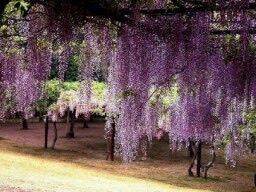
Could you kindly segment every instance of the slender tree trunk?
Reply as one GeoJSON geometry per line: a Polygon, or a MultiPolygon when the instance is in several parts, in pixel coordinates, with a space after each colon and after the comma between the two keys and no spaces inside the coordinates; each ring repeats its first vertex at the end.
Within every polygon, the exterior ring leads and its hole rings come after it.
{"type": "Polygon", "coordinates": [[[69,108],[67,112],[66,126],[66,136],[68,133],[70,128],[70,124],[69,126],[70,122],[69,120],[70,118],[70,113],[69,108]]]}
{"type": "Polygon", "coordinates": [[[28,129],[28,126],[27,119],[25,119],[24,115],[22,118],[22,128],[20,128],[24,130],[28,129]]]}
{"type": "Polygon", "coordinates": [[[89,127],[87,123],[87,121],[84,115],[83,116],[83,128],[89,128],[89,127]]]}
{"type": "Polygon", "coordinates": [[[48,140],[48,125],[49,125],[48,121],[49,117],[47,116],[46,115],[45,128],[45,141],[44,146],[45,148],[49,147],[47,146],[48,140]]]}
{"type": "Polygon", "coordinates": [[[114,161],[114,155],[115,149],[114,151],[115,143],[115,132],[116,132],[115,128],[115,124],[113,121],[112,126],[111,137],[110,152],[110,157],[111,161],[114,161]]]}
{"type": "Polygon", "coordinates": [[[58,136],[57,131],[56,122],[53,122],[54,128],[54,138],[51,148],[54,149],[57,139],[58,136]]]}
{"type": "Polygon", "coordinates": [[[38,119],[40,124],[43,120],[42,110],[41,112],[40,110],[39,114],[39,118],[38,119]]]}
{"type": "Polygon", "coordinates": [[[201,141],[195,142],[191,141],[190,144],[192,149],[193,155],[192,161],[189,167],[188,172],[189,176],[194,176],[193,171],[192,173],[192,169],[196,163],[196,176],[199,177],[200,177],[201,173],[200,175],[201,169],[201,155],[202,145],[201,141]]]}
{"type": "Polygon", "coordinates": [[[202,166],[202,171],[204,174],[204,178],[207,179],[207,173],[209,169],[209,168],[213,167],[214,161],[215,163],[216,155],[214,145],[212,147],[213,152],[212,155],[212,160],[208,162],[205,166],[202,166]]]}
{"type": "Polygon", "coordinates": [[[256,173],[254,176],[254,184],[256,188],[256,173]]]}
{"type": "Polygon", "coordinates": [[[256,146],[256,137],[252,134],[251,133],[250,139],[250,143],[251,153],[254,153],[256,146]]]}
{"type": "Polygon", "coordinates": [[[193,168],[195,163],[196,157],[196,153],[197,155],[196,151],[196,147],[194,142],[192,141],[190,141],[190,145],[191,149],[193,152],[193,156],[191,157],[193,157],[190,165],[188,171],[189,176],[194,176],[193,172],[192,171],[193,168]]]}
{"type": "Polygon", "coordinates": [[[66,137],[70,138],[74,138],[74,131],[75,117],[75,110],[71,112],[71,120],[69,128],[66,134],[66,137]]]}
{"type": "Polygon", "coordinates": [[[89,127],[86,120],[84,120],[83,127],[84,128],[89,128],[89,127]]]}
{"type": "Polygon", "coordinates": [[[192,145],[192,141],[189,141],[188,152],[189,155],[188,156],[192,158],[193,156],[194,158],[194,153],[192,145]]]}
{"type": "Polygon", "coordinates": [[[200,177],[201,167],[201,156],[202,144],[200,140],[197,144],[197,151],[196,149],[197,156],[196,154],[197,158],[197,166],[196,173],[197,177],[200,177]]]}
{"type": "Polygon", "coordinates": [[[92,122],[93,122],[93,114],[91,114],[90,117],[89,121],[92,122]]]}
{"type": "Polygon", "coordinates": [[[108,149],[106,160],[108,160],[110,156],[110,159],[112,161],[114,161],[114,154],[115,150],[114,152],[115,142],[115,135],[116,131],[114,119],[113,122],[111,124],[111,128],[110,135],[108,135],[107,139],[108,147],[107,145],[108,149]]]}

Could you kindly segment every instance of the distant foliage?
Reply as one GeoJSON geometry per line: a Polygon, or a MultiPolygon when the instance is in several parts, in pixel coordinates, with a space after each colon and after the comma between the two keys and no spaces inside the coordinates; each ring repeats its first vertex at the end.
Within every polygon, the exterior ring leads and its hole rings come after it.
{"type": "MultiPolygon", "coordinates": [[[[47,89],[48,99],[50,103],[56,102],[59,97],[60,93],[61,86],[60,83],[61,83],[59,80],[55,79],[53,80],[49,80],[47,83],[47,89]]],[[[91,89],[92,89],[92,96],[98,99],[104,100],[104,96],[106,88],[106,84],[102,82],[93,81],[91,89]]],[[[70,82],[68,81],[63,83],[63,89],[66,91],[71,91],[69,90],[78,91],[79,89],[80,84],[78,81],[70,82]]]]}
{"type": "MultiPolygon", "coordinates": [[[[58,117],[58,115],[63,116],[64,116],[66,111],[72,111],[76,110],[76,117],[77,117],[81,114],[85,116],[86,117],[90,114],[95,113],[93,114],[104,115],[105,111],[104,106],[106,105],[105,96],[105,89],[106,87],[104,83],[100,82],[95,82],[95,80],[92,84],[92,97],[90,103],[83,103],[83,101],[79,100],[79,91],[78,93],[79,83],[77,82],[65,82],[64,85],[66,85],[65,89],[60,91],[59,95],[56,101],[52,102],[50,106],[48,107],[48,111],[53,121],[57,121],[58,117]]],[[[50,84],[56,86],[55,88],[57,88],[56,83],[56,80],[52,80],[50,84]]]]}

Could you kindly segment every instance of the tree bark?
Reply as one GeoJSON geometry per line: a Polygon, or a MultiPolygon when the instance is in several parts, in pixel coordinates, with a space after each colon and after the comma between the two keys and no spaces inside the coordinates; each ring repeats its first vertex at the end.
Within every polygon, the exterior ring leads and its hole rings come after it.
{"type": "Polygon", "coordinates": [[[256,188],[256,174],[254,174],[254,184],[256,188]]]}
{"type": "Polygon", "coordinates": [[[22,128],[20,128],[24,130],[28,129],[28,126],[27,119],[25,119],[24,115],[22,118],[22,128]]]}
{"type": "Polygon", "coordinates": [[[190,141],[190,146],[193,152],[193,156],[191,157],[193,157],[190,165],[188,171],[189,176],[194,176],[193,172],[192,171],[193,167],[195,163],[196,157],[196,150],[195,143],[192,141],[190,141]]]}
{"type": "Polygon", "coordinates": [[[193,152],[193,156],[192,161],[189,167],[188,172],[189,176],[194,176],[193,172],[192,171],[192,170],[195,164],[196,166],[196,176],[199,177],[201,176],[200,171],[201,173],[201,155],[202,145],[201,141],[195,142],[191,141],[190,144],[193,152]]]}
{"type": "Polygon", "coordinates": [[[56,122],[53,122],[54,128],[54,137],[53,142],[51,148],[54,149],[57,139],[58,136],[57,131],[56,122]]]}
{"type": "Polygon", "coordinates": [[[91,114],[89,121],[92,122],[93,122],[93,114],[91,114]]]}
{"type": "Polygon", "coordinates": [[[45,126],[45,140],[44,147],[47,148],[48,136],[48,125],[49,125],[48,121],[49,117],[47,116],[46,115],[45,126]]]}
{"type": "Polygon", "coordinates": [[[251,153],[254,153],[256,146],[256,138],[252,133],[250,136],[250,145],[251,153]]]}
{"type": "Polygon", "coordinates": [[[68,134],[70,127],[70,120],[69,122],[70,118],[70,113],[69,108],[67,112],[66,126],[66,136],[68,134]]]}
{"type": "Polygon", "coordinates": [[[83,116],[83,128],[89,128],[89,127],[87,123],[87,121],[84,115],[83,116]]]}
{"type": "Polygon", "coordinates": [[[116,132],[115,128],[115,124],[113,121],[112,125],[111,138],[110,153],[110,157],[111,161],[114,161],[114,154],[115,150],[114,152],[115,142],[115,132],[116,132]]]}
{"type": "Polygon", "coordinates": [[[197,158],[197,166],[196,173],[197,177],[200,177],[201,167],[201,155],[202,145],[201,141],[198,141],[197,144],[196,150],[197,149],[196,151],[197,155],[196,154],[197,158]]]}
{"type": "Polygon", "coordinates": [[[189,157],[192,157],[190,158],[194,157],[194,153],[192,145],[192,141],[189,141],[188,151],[189,157]]]}
{"type": "Polygon", "coordinates": [[[38,120],[40,124],[43,120],[42,111],[40,111],[39,114],[38,120]]]}
{"type": "Polygon", "coordinates": [[[115,134],[116,132],[114,119],[112,124],[111,122],[111,126],[110,139],[109,136],[107,140],[108,144],[108,150],[106,160],[108,160],[110,156],[110,159],[112,161],[114,161],[114,154],[115,150],[114,152],[115,142],[115,134]]]}
{"type": "Polygon", "coordinates": [[[84,120],[83,127],[84,128],[89,128],[89,127],[86,120],[84,120]]]}
{"type": "Polygon", "coordinates": [[[215,163],[216,155],[215,151],[214,146],[212,146],[213,154],[212,153],[213,156],[211,161],[209,162],[207,162],[209,163],[204,166],[202,166],[202,171],[204,174],[204,178],[207,179],[207,173],[209,169],[209,168],[213,167],[214,161],[215,163]]]}
{"type": "MultiPolygon", "coordinates": [[[[67,129],[66,137],[70,138],[74,138],[74,131],[75,117],[75,110],[71,112],[71,120],[70,125],[68,131],[67,129]]],[[[69,114],[69,112],[67,113],[69,114]]],[[[69,117],[69,115],[67,116],[69,117]]]]}

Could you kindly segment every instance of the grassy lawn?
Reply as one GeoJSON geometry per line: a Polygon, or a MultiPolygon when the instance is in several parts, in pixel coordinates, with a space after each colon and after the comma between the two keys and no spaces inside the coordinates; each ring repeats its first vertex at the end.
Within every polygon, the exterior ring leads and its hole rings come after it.
{"type": "MultiPolygon", "coordinates": [[[[198,191],[207,192],[251,192],[256,191],[256,187],[253,186],[253,176],[256,171],[256,155],[251,154],[240,157],[237,168],[231,168],[225,165],[221,152],[217,153],[217,161],[214,167],[209,170],[209,178],[206,180],[202,178],[192,177],[187,176],[187,170],[190,160],[187,156],[185,151],[177,152],[173,154],[168,149],[167,137],[160,141],[155,141],[149,151],[148,157],[147,161],[136,160],[130,164],[124,164],[117,158],[114,162],[106,161],[106,145],[101,132],[97,135],[97,130],[92,128],[92,134],[82,137],[80,132],[76,134],[81,136],[74,139],[69,139],[59,138],[60,145],[54,150],[47,149],[22,142],[14,141],[4,137],[0,140],[0,191],[13,192],[24,192],[44,191],[49,192],[54,191],[67,192],[71,191],[78,192],[90,191],[115,192],[132,191],[147,192],[180,192],[198,191]],[[69,147],[68,142],[73,143],[78,140],[76,148],[69,147]]],[[[25,134],[32,130],[35,135],[37,130],[32,129],[25,131],[17,131],[17,134],[25,134]]],[[[204,149],[203,159],[209,159],[208,151],[204,149]]]]}
{"type": "Polygon", "coordinates": [[[12,189],[28,191],[85,191],[135,191],[162,192],[173,191],[177,192],[182,191],[187,192],[198,191],[196,190],[188,189],[184,187],[179,187],[166,184],[159,182],[155,182],[145,179],[141,179],[118,175],[92,168],[86,167],[82,167],[73,163],[59,162],[47,159],[36,158],[31,156],[5,152],[1,151],[0,162],[0,168],[1,172],[0,179],[0,190],[6,188],[6,191],[12,189]]]}

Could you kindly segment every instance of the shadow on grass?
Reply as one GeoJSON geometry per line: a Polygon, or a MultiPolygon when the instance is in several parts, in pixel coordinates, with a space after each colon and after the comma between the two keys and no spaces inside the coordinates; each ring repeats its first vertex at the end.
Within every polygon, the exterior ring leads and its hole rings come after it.
{"type": "MultiPolygon", "coordinates": [[[[101,153],[101,156],[93,155],[95,152],[95,146],[90,144],[86,144],[86,150],[84,151],[65,149],[47,149],[39,147],[35,147],[18,145],[14,145],[11,147],[11,151],[20,154],[27,155],[31,155],[37,158],[71,163],[75,163],[77,165],[88,168],[92,168],[101,172],[102,171],[121,176],[126,176],[141,179],[145,179],[151,181],[164,183],[179,187],[183,187],[193,189],[200,191],[200,189],[207,190],[215,192],[214,188],[206,185],[211,184],[217,185],[226,181],[223,178],[215,176],[210,178],[206,180],[202,178],[192,177],[187,176],[183,173],[176,174],[172,175],[168,170],[163,171],[161,168],[154,166],[159,165],[162,163],[167,164],[169,163],[172,164],[172,168],[175,168],[175,164],[178,157],[175,158],[175,162],[173,161],[166,162],[163,160],[157,160],[151,157],[149,157],[148,161],[135,161],[128,165],[121,163],[120,159],[118,159],[114,162],[104,160],[106,156],[101,153]],[[202,188],[202,184],[204,185],[202,188]]],[[[101,151],[102,144],[98,142],[97,147],[98,152],[101,151]]],[[[180,162],[186,162],[185,157],[182,157],[180,162]]]]}
{"type": "MultiPolygon", "coordinates": [[[[126,164],[122,164],[120,159],[116,157],[115,162],[105,161],[107,153],[106,144],[105,140],[95,135],[89,135],[84,137],[94,140],[80,141],[77,145],[77,149],[67,149],[57,148],[53,150],[40,147],[36,147],[2,141],[0,147],[4,150],[26,155],[31,155],[40,158],[50,160],[73,163],[83,167],[89,167],[99,171],[105,171],[113,174],[155,181],[180,187],[184,187],[200,191],[200,189],[215,192],[251,191],[255,190],[249,183],[243,184],[244,181],[250,179],[250,174],[255,168],[250,167],[254,164],[250,161],[256,160],[256,158],[252,159],[248,158],[240,168],[232,169],[227,168],[223,163],[218,163],[217,168],[209,169],[209,178],[207,179],[187,176],[187,171],[190,161],[185,150],[172,153],[169,149],[168,139],[166,135],[161,141],[153,140],[153,145],[149,149],[147,161],[140,161],[140,157],[135,161],[128,165],[126,164]]],[[[209,159],[209,155],[203,154],[204,159],[209,159]]]]}
{"type": "Polygon", "coordinates": [[[57,148],[53,149],[49,147],[50,148],[37,147],[22,145],[13,145],[11,151],[14,152],[22,154],[31,155],[42,158],[51,159],[58,159],[63,160],[68,159],[75,160],[81,158],[81,157],[91,159],[99,159],[103,151],[105,145],[101,143],[94,145],[87,143],[89,144],[84,144],[84,149],[82,150],[76,149],[78,150],[72,149],[67,149],[57,148]]]}

